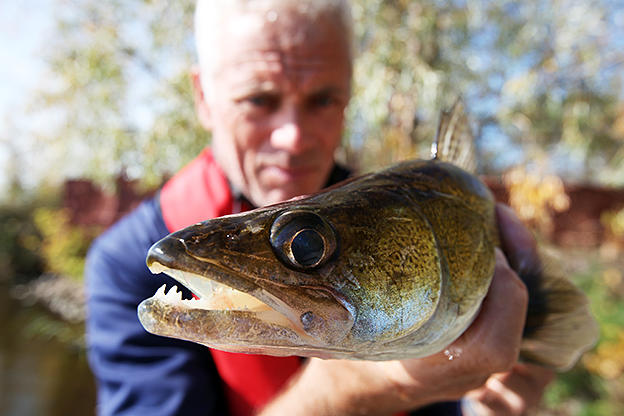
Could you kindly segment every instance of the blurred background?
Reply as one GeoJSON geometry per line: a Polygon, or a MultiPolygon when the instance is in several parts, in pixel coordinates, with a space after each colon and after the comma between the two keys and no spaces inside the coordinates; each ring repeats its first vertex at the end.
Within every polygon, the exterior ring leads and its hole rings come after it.
{"type": "MultiPolygon", "coordinates": [[[[599,343],[573,370],[560,376],[548,391],[540,415],[611,415],[624,413],[624,3],[620,0],[526,0],[521,2],[480,0],[353,0],[357,49],[354,94],[349,110],[347,128],[339,158],[362,173],[400,160],[427,155],[440,110],[462,95],[474,123],[482,173],[498,198],[511,204],[558,262],[558,267],[586,291],[602,331],[599,343]]],[[[96,389],[85,361],[83,269],[84,257],[91,240],[153,191],[211,141],[195,120],[188,71],[194,60],[192,24],[193,1],[157,2],[146,0],[12,0],[0,2],[0,306],[0,415],[93,415],[96,389]]]]}

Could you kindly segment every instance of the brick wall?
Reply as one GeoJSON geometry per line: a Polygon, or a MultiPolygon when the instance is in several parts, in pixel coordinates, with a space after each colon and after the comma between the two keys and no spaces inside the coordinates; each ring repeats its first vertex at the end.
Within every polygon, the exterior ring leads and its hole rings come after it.
{"type": "Polygon", "coordinates": [[[155,191],[143,192],[139,191],[136,182],[127,180],[123,178],[119,178],[116,183],[114,192],[106,192],[91,181],[82,179],[65,181],[63,189],[63,206],[69,211],[71,223],[77,225],[97,225],[106,228],[131,211],[144,199],[154,194],[155,191]]]}
{"type": "MultiPolygon", "coordinates": [[[[553,230],[551,235],[547,236],[556,245],[567,247],[594,247],[605,241],[610,236],[601,221],[602,215],[609,211],[624,209],[624,189],[597,187],[599,186],[565,184],[565,190],[570,199],[570,206],[568,210],[554,215],[553,220],[553,230]]],[[[494,194],[497,200],[507,203],[509,196],[507,190],[498,178],[488,177],[486,182],[494,194]]],[[[624,246],[624,241],[619,242],[624,246]]]]}

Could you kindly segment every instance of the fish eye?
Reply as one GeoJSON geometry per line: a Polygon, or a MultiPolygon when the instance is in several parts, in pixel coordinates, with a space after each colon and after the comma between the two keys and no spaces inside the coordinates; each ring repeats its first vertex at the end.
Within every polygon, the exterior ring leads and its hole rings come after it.
{"type": "Polygon", "coordinates": [[[321,235],[316,231],[312,229],[302,229],[296,233],[290,243],[290,247],[294,260],[301,265],[305,267],[310,267],[319,263],[322,259],[324,252],[324,241],[321,235]]]}
{"type": "Polygon", "coordinates": [[[270,242],[274,252],[280,261],[288,267],[298,270],[311,270],[323,264],[336,253],[336,240],[335,233],[332,227],[318,215],[309,211],[296,210],[282,213],[275,219],[271,228],[270,242]]]}

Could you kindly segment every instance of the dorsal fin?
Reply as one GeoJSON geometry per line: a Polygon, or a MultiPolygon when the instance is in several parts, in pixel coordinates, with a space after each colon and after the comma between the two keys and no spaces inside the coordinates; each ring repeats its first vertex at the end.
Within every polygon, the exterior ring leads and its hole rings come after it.
{"type": "Polygon", "coordinates": [[[476,151],[474,139],[467,117],[464,111],[464,106],[462,101],[458,99],[453,106],[450,111],[442,111],[440,117],[438,129],[436,137],[432,144],[431,151],[433,159],[449,162],[471,173],[475,173],[477,164],[476,159],[476,151]]]}

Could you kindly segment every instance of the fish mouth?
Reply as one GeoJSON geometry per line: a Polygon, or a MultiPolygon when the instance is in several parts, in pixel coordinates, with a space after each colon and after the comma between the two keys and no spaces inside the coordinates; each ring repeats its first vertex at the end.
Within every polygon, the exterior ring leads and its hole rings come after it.
{"type": "Polygon", "coordinates": [[[147,259],[148,267],[153,274],[165,273],[187,288],[195,295],[193,299],[183,299],[182,294],[175,285],[166,292],[166,285],[161,286],[153,296],[141,302],[138,308],[138,318],[147,331],[158,335],[188,340],[225,351],[268,354],[280,356],[293,355],[307,355],[322,356],[330,351],[326,348],[334,343],[335,339],[324,339],[325,333],[335,337],[338,331],[344,337],[353,324],[353,316],[341,305],[336,307],[339,313],[347,313],[350,317],[337,332],[333,321],[328,323],[329,331],[325,331],[326,320],[309,311],[303,311],[286,303],[273,293],[258,285],[250,278],[217,262],[206,259],[198,259],[189,252],[183,239],[170,236],[157,243],[150,249],[147,259]],[[311,316],[317,319],[317,329],[321,336],[305,327],[311,316]]]}
{"type": "MultiPolygon", "coordinates": [[[[257,298],[211,279],[194,273],[170,268],[158,262],[152,262],[149,267],[150,271],[154,274],[164,273],[170,276],[190,290],[195,296],[191,299],[183,299],[182,292],[177,290],[177,286],[173,286],[166,293],[166,284],[162,285],[151,299],[154,302],[159,302],[165,304],[170,308],[178,308],[185,310],[225,311],[233,313],[240,312],[253,313],[261,320],[270,325],[278,325],[287,327],[297,332],[303,332],[299,327],[286,317],[285,312],[279,312],[257,298]]],[[[307,336],[304,332],[303,336],[307,336]]]]}

